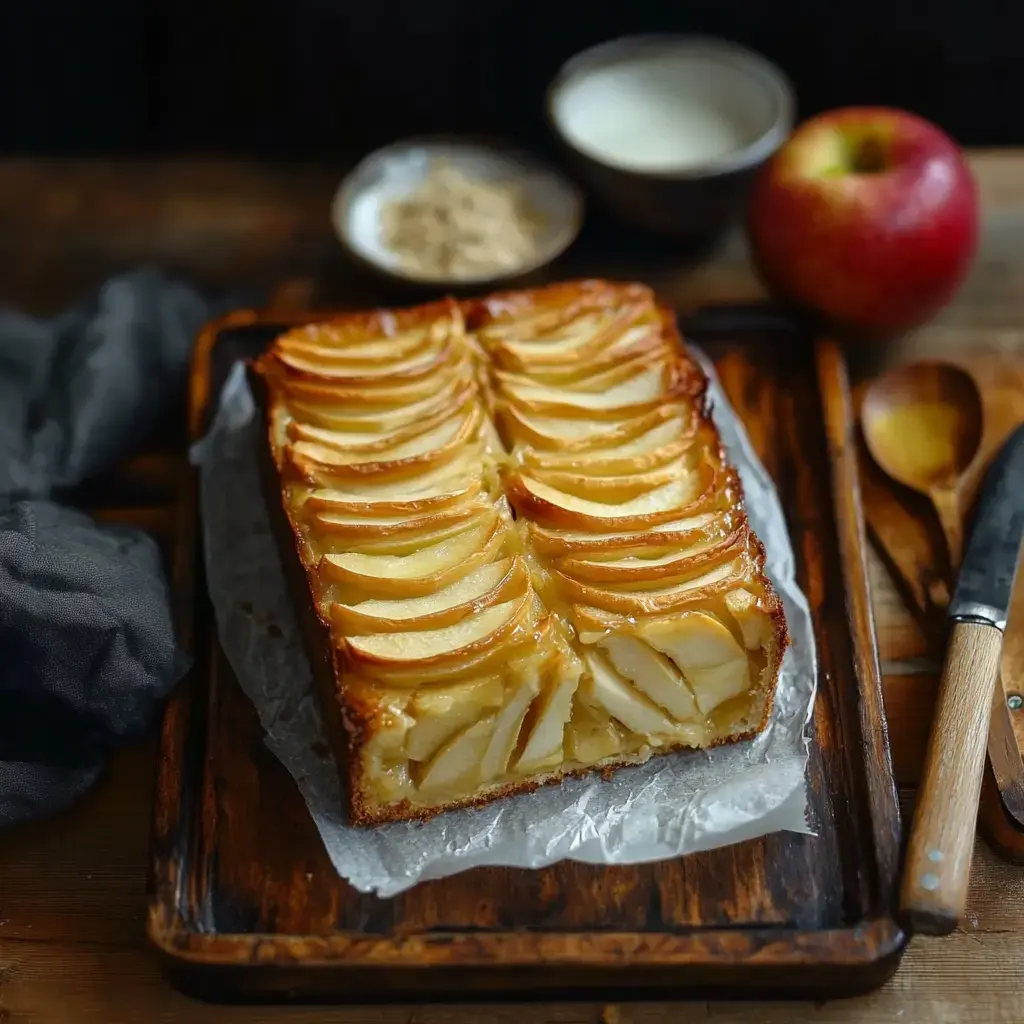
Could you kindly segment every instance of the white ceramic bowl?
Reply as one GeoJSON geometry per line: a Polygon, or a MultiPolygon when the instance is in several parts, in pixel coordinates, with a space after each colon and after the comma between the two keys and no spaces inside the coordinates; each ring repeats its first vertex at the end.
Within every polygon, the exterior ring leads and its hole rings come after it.
{"type": "Polygon", "coordinates": [[[388,276],[408,282],[441,287],[493,284],[525,275],[553,261],[576,239],[582,220],[582,199],[577,188],[542,161],[519,151],[459,140],[427,138],[402,140],[369,154],[345,177],[334,197],[331,214],[334,228],[342,244],[359,261],[388,276]],[[521,185],[530,204],[542,217],[545,224],[530,256],[519,265],[497,274],[488,272],[475,276],[448,277],[412,273],[402,266],[400,257],[383,244],[380,231],[380,214],[383,203],[413,190],[424,178],[433,159],[443,158],[470,176],[487,181],[515,181],[521,185]]]}
{"type": "Polygon", "coordinates": [[[690,235],[716,233],[729,223],[738,212],[753,174],[780,146],[792,128],[795,103],[791,87],[782,72],[762,56],[722,39],[680,35],[629,36],[596,46],[568,60],[550,85],[547,97],[547,118],[581,181],[609,212],[631,225],[663,233],[690,235]]]}

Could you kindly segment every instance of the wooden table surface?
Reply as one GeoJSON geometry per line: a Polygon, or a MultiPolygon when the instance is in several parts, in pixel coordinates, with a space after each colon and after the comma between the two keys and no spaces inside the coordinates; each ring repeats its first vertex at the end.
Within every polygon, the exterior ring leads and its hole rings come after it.
{"type": "MultiPolygon", "coordinates": [[[[145,881],[155,747],[151,741],[116,754],[103,781],[80,805],[62,815],[0,837],[0,1022],[188,1022],[192,1024],[335,1021],[422,1024],[581,1022],[660,1024],[708,1019],[769,1024],[776,1022],[1007,1022],[1024,1020],[1024,869],[1001,863],[981,842],[977,846],[967,920],[948,938],[914,940],[896,977],[880,991],[861,999],[813,1004],[690,1003],[552,1004],[349,1008],[219,1007],[192,1002],[164,983],[144,938],[145,881]]],[[[290,301],[307,299],[312,281],[318,305],[351,290],[351,278],[326,221],[337,169],[273,168],[221,163],[122,164],[66,162],[0,162],[0,302],[39,313],[52,312],[117,270],[150,261],[212,286],[244,284],[266,288],[292,281],[280,293],[290,301]]],[[[953,304],[928,326],[872,359],[895,361],[952,347],[977,346],[1024,354],[1024,150],[972,154],[984,204],[984,239],[971,276],[953,304]]],[[[936,666],[927,660],[917,628],[877,561],[873,568],[874,600],[895,767],[910,806],[929,722],[936,666]]],[[[660,255],[641,275],[680,305],[761,295],[738,235],[709,260],[688,269],[660,255]]],[[[168,517],[157,509],[140,508],[135,518],[168,537],[168,517]]],[[[135,462],[136,475],[159,477],[151,459],[135,462]]]]}

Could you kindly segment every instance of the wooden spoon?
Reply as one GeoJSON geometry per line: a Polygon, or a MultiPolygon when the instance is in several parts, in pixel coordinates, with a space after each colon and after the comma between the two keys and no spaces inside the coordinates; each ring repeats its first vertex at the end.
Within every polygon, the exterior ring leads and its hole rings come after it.
{"type": "Polygon", "coordinates": [[[961,508],[961,479],[975,456],[981,443],[983,423],[982,399],[976,384],[967,372],[954,364],[925,360],[895,369],[872,383],[864,397],[861,413],[863,434],[872,457],[893,479],[928,496],[935,508],[947,542],[950,565],[954,572],[959,568],[963,550],[963,516],[961,508]]]}

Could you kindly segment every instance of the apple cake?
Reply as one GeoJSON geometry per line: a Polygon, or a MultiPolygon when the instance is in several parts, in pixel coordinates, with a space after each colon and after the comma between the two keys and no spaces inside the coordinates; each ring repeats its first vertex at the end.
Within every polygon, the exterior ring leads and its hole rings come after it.
{"type": "Polygon", "coordinates": [[[472,300],[356,314],[288,330],[249,369],[266,427],[262,447],[268,501],[354,825],[421,817],[490,800],[590,771],[605,772],[680,748],[702,748],[751,736],[766,724],[788,638],[782,606],[764,573],[764,550],[747,521],[738,476],[729,465],[705,401],[706,377],[684,347],[671,316],[642,285],[584,281],[472,300]]]}

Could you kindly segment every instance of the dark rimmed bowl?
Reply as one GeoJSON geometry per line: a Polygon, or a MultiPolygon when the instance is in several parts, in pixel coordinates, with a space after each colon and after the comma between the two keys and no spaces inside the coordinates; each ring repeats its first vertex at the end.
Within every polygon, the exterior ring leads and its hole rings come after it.
{"type": "Polygon", "coordinates": [[[547,120],[574,172],[600,206],[621,223],[647,231],[698,241],[715,239],[738,218],[754,175],[786,139],[793,126],[795,102],[792,88],[783,73],[765,58],[739,45],[712,37],[650,35],[625,37],[595,46],[568,60],[548,87],[546,102],[547,120]],[[625,151],[611,153],[587,138],[581,124],[581,110],[591,89],[590,102],[599,102],[595,90],[617,88],[615,76],[629,69],[640,77],[633,82],[634,106],[643,121],[643,88],[685,90],[728,118],[738,134],[736,147],[697,161],[646,163],[632,159],[625,151]]]}

